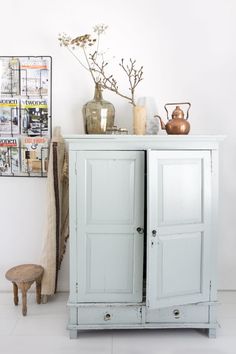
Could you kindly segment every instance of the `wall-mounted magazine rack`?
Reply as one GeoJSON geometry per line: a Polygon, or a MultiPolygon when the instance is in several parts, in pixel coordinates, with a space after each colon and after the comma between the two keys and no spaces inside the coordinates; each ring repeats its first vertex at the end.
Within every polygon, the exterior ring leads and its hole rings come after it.
{"type": "Polygon", "coordinates": [[[50,56],[0,56],[0,176],[44,177],[47,176],[47,171],[50,139],[52,134],[52,60],[50,56]]]}

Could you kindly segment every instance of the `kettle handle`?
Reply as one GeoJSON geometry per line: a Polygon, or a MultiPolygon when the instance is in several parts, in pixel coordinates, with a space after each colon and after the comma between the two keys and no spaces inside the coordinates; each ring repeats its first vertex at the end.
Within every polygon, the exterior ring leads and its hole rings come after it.
{"type": "Polygon", "coordinates": [[[164,109],[165,107],[166,113],[167,111],[167,119],[170,120],[169,116],[168,115],[169,114],[167,109],[166,106],[173,105],[177,106],[178,105],[187,105],[189,106],[187,110],[187,113],[186,120],[188,120],[189,114],[189,112],[191,105],[189,102],[184,102],[182,103],[169,103],[165,104],[164,109]]]}

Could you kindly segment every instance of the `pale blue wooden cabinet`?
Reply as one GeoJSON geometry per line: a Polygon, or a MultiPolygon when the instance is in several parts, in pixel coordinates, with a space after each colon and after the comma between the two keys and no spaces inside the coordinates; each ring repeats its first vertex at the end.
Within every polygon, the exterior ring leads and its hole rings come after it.
{"type": "Polygon", "coordinates": [[[70,294],[68,304],[70,311],[68,327],[71,339],[77,337],[78,330],[128,328],[206,328],[210,337],[215,337],[217,328],[216,309],[217,300],[216,277],[217,204],[218,200],[218,146],[223,136],[101,136],[82,135],[65,137],[69,147],[70,185],[70,294]]]}

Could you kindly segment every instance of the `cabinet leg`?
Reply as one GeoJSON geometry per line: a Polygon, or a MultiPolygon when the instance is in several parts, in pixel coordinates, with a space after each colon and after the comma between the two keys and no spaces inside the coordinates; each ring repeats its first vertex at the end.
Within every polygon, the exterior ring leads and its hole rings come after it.
{"type": "Polygon", "coordinates": [[[72,329],[74,330],[69,330],[69,333],[70,339],[77,339],[78,334],[77,331],[77,330],[72,329]]]}
{"type": "Polygon", "coordinates": [[[209,328],[208,331],[208,337],[211,338],[216,338],[216,330],[217,332],[216,328],[209,328]]]}

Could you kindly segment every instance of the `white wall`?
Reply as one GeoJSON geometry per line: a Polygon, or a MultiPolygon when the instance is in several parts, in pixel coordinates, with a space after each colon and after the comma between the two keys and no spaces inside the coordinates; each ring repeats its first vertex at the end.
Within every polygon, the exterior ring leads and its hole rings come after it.
{"type": "MultiPolygon", "coordinates": [[[[135,58],[140,65],[144,65],[144,80],[137,90],[137,96],[154,96],[159,108],[159,113],[164,114],[163,105],[167,102],[189,100],[192,104],[190,119],[193,134],[226,134],[227,138],[221,147],[220,184],[220,200],[219,277],[219,288],[236,289],[236,216],[235,212],[236,190],[236,133],[235,111],[236,85],[236,48],[235,44],[236,32],[236,2],[232,0],[133,0],[129,1],[93,0],[80,1],[76,0],[56,1],[9,0],[1,3],[0,39],[1,47],[1,55],[51,55],[53,59],[53,123],[62,127],[63,133],[81,133],[83,129],[81,110],[82,105],[93,96],[93,85],[90,77],[67,51],[58,45],[57,34],[63,31],[75,35],[83,34],[91,31],[92,26],[98,23],[104,23],[110,26],[106,38],[111,53],[118,58],[135,58]]],[[[37,262],[40,257],[44,216],[44,207],[46,198],[45,179],[7,178],[0,178],[0,242],[0,290],[10,290],[10,285],[4,278],[4,273],[9,267],[19,263],[37,262]]],[[[131,116],[130,107],[127,102],[109,93],[104,93],[105,98],[113,102],[116,108],[116,121],[119,126],[131,126],[131,116]]],[[[66,290],[68,285],[68,254],[60,274],[59,285],[60,290],[66,290]]],[[[127,88],[124,79],[120,77],[122,90],[127,88]]]]}

